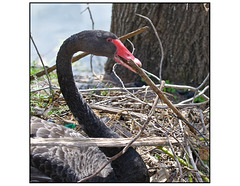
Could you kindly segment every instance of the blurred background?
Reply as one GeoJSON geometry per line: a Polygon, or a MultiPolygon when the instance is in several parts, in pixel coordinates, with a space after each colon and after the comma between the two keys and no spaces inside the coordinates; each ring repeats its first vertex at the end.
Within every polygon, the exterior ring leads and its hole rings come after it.
{"type": "MultiPolygon", "coordinates": [[[[89,12],[89,11],[85,9],[89,6],[91,11],[94,22],[94,30],[103,30],[110,31],[111,17],[112,4],[108,3],[94,4],[96,3],[86,4],[87,3],[68,4],[60,3],[62,4],[52,3],[30,3],[30,31],[41,55],[46,66],[51,66],[55,64],[57,52],[59,48],[65,39],[74,34],[80,32],[84,30],[92,30],[92,23],[89,12]]],[[[80,73],[83,75],[91,74],[90,63],[89,64],[90,56],[88,56],[73,64],[73,72],[75,76],[80,73]]],[[[95,73],[100,73],[104,72],[104,64],[107,58],[105,57],[93,56],[93,65],[95,73]]],[[[34,60],[36,64],[36,62],[40,62],[36,51],[33,45],[30,41],[31,46],[30,57],[31,65],[34,60]]]]}

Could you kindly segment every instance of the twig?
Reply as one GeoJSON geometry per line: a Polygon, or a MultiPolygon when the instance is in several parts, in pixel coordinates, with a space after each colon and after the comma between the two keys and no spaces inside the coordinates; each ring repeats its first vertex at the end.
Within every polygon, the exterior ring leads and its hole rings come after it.
{"type": "MultiPolygon", "coordinates": [[[[178,137],[176,137],[172,134],[166,129],[162,126],[160,125],[158,125],[162,128],[159,128],[153,123],[150,124],[156,129],[162,132],[163,133],[169,134],[170,136],[178,142],[179,145],[180,143],[180,147],[181,145],[184,151],[185,151],[184,147],[181,142],[182,141],[176,138],[178,137]]],[[[154,122],[157,123],[157,121],[154,122]]]]}
{"type": "MultiPolygon", "coordinates": [[[[144,87],[131,87],[125,88],[125,89],[120,87],[110,88],[105,88],[87,89],[83,89],[78,91],[82,93],[82,95],[86,95],[91,94],[86,92],[97,91],[127,91],[124,89],[131,90],[139,90],[146,89],[150,86],[146,86],[144,87]]],[[[152,106],[149,103],[139,100],[139,98],[136,99],[136,98],[124,95],[122,96],[114,96],[110,97],[106,100],[95,103],[95,105],[98,104],[100,105],[101,104],[110,102],[116,99],[123,98],[125,98],[140,102],[142,104],[152,106]]],[[[210,101],[208,99],[207,101],[200,103],[179,104],[175,104],[173,105],[177,108],[196,107],[206,104],[210,101]]],[[[31,90],[31,93],[33,93],[47,89],[49,89],[49,85],[45,87],[34,90],[31,90]]],[[[156,108],[163,109],[165,109],[169,107],[167,105],[159,104],[156,107],[156,108]]],[[[91,93],[92,96],[106,98],[106,96],[101,96],[94,94],[91,93]]],[[[55,89],[60,90],[60,88],[58,87],[53,86],[52,89],[55,89]]],[[[168,87],[167,83],[164,87],[168,87]]],[[[152,91],[151,89],[150,92],[152,91]]],[[[203,93],[202,95],[204,95],[203,93]]]]}
{"type": "MultiPolygon", "coordinates": [[[[152,89],[159,97],[161,99],[169,106],[178,117],[185,121],[187,120],[184,117],[178,110],[167,98],[163,93],[154,83],[146,74],[139,66],[135,64],[135,62],[130,59],[129,64],[144,80],[152,89]]],[[[196,133],[196,132],[192,126],[185,122],[185,124],[187,124],[192,132],[196,133]]]]}
{"type": "Polygon", "coordinates": [[[192,153],[190,149],[190,147],[191,146],[187,145],[191,143],[188,143],[189,139],[182,125],[182,121],[180,120],[179,119],[179,124],[183,135],[184,137],[184,141],[183,139],[186,149],[187,153],[187,157],[189,157],[185,159],[187,159],[187,166],[191,168],[192,169],[194,169],[194,172],[197,171],[196,173],[197,179],[200,181],[198,182],[202,182],[202,177],[205,181],[209,182],[210,181],[206,178],[205,174],[203,178],[203,174],[197,169],[194,161],[193,160],[192,153]],[[188,160],[190,160],[191,164],[190,165],[188,160]],[[200,176],[201,174],[201,178],[200,176]]]}
{"type": "MultiPolygon", "coordinates": [[[[89,89],[85,89],[79,90],[82,94],[83,92],[100,91],[126,91],[126,89],[129,90],[140,90],[148,88],[150,86],[144,86],[140,87],[127,87],[123,88],[119,87],[109,88],[99,88],[89,89]]],[[[167,88],[182,89],[187,89],[193,91],[194,91],[197,89],[191,86],[183,85],[166,84],[163,86],[167,88]]],[[[201,94],[200,96],[207,100],[209,100],[209,99],[205,94],[201,94]]],[[[142,70],[149,74],[148,72],[143,69],[142,70]]],[[[155,85],[158,87],[161,85],[159,84],[155,85]]],[[[198,90],[198,93],[202,92],[198,90]]],[[[118,64],[117,62],[116,64],[118,64]]]]}
{"type": "MultiPolygon", "coordinates": [[[[87,3],[87,8],[81,12],[81,14],[87,10],[88,10],[92,24],[92,30],[94,30],[94,22],[93,18],[89,5],[89,3],[87,3]]],[[[93,62],[92,58],[93,60],[93,56],[91,53],[90,58],[90,65],[91,71],[95,77],[99,79],[97,75],[94,71],[93,66],[93,64],[92,60],[93,62]]]]}
{"type": "MultiPolygon", "coordinates": [[[[209,103],[209,100],[207,100],[207,101],[199,103],[195,103],[183,104],[172,104],[177,108],[183,108],[196,107],[209,103]]],[[[159,106],[158,104],[157,108],[161,109],[165,109],[169,107],[167,106],[159,106]]]]}
{"type": "MultiPolygon", "coordinates": [[[[166,84],[165,87],[168,88],[183,89],[187,89],[191,91],[196,91],[196,88],[190,86],[184,85],[176,85],[166,84]]],[[[200,95],[204,98],[204,99],[209,100],[209,96],[208,98],[205,94],[200,95]]],[[[198,90],[197,90],[198,93],[202,92],[198,90]]]]}
{"type": "Polygon", "coordinates": [[[207,7],[207,3],[204,3],[203,5],[206,12],[210,11],[209,10],[209,7],[207,7]]]}
{"type": "Polygon", "coordinates": [[[207,131],[203,117],[203,113],[201,112],[203,112],[200,108],[200,112],[199,110],[200,114],[200,116],[202,124],[203,134],[206,134],[207,132],[207,131]]]}
{"type": "Polygon", "coordinates": [[[102,105],[98,105],[90,104],[90,106],[92,109],[103,110],[101,111],[111,113],[118,114],[116,113],[123,112],[121,113],[124,115],[128,115],[130,114],[135,117],[139,118],[143,118],[147,116],[146,114],[138,113],[131,111],[125,112],[127,111],[122,112],[122,111],[122,109],[115,108],[111,107],[104,106],[102,105]]]}
{"type": "Polygon", "coordinates": [[[87,8],[81,12],[81,14],[87,10],[88,10],[92,24],[92,30],[94,30],[94,22],[93,18],[89,5],[89,3],[87,3],[87,8]]]}
{"type": "Polygon", "coordinates": [[[132,48],[132,52],[130,53],[134,54],[135,48],[133,43],[128,39],[126,40],[131,44],[132,48]]]}
{"type": "MultiPolygon", "coordinates": [[[[79,138],[69,137],[66,137],[62,138],[31,138],[31,146],[56,146],[77,147],[87,147],[91,146],[106,147],[124,147],[128,144],[134,139],[132,138],[79,138]]],[[[130,145],[135,147],[142,146],[148,146],[169,145],[168,140],[173,144],[177,144],[178,142],[173,138],[167,139],[169,138],[161,137],[149,137],[145,138],[138,138],[130,145]]],[[[66,122],[65,119],[64,122],[66,122]]]]}
{"type": "Polygon", "coordinates": [[[200,162],[202,166],[205,170],[206,171],[209,173],[209,167],[205,164],[204,163],[201,158],[197,151],[196,150],[195,151],[193,146],[190,142],[189,144],[191,148],[192,149],[193,149],[193,152],[200,162]]]}
{"type": "Polygon", "coordinates": [[[209,87],[209,85],[205,87],[199,94],[194,97],[190,98],[179,103],[180,104],[182,104],[188,102],[192,100],[194,101],[194,99],[202,95],[209,87]]]}
{"type": "MultiPolygon", "coordinates": [[[[141,33],[147,29],[148,29],[148,26],[144,26],[146,27],[143,27],[127,34],[118,38],[122,41],[123,41],[127,39],[132,37],[141,33]]],[[[80,54],[73,57],[72,59],[72,63],[73,63],[86,56],[90,54],[88,53],[84,52],[80,54]]],[[[34,80],[34,76],[39,77],[40,77],[46,73],[43,71],[40,72],[34,75],[30,76],[30,81],[34,80]]],[[[56,69],[56,65],[53,65],[53,66],[47,69],[48,74],[49,73],[56,69]]]]}
{"type": "MultiPolygon", "coordinates": [[[[170,147],[175,160],[176,160],[177,163],[179,168],[180,175],[181,181],[182,179],[182,169],[178,159],[175,153],[172,145],[169,139],[168,133],[170,134],[165,128],[161,127],[164,131],[163,131],[159,128],[157,128],[153,123],[154,128],[156,128],[162,132],[166,137],[168,139],[169,145],[170,147]]],[[[175,136],[173,137],[177,142],[178,140],[178,144],[180,144],[183,148],[185,150],[183,146],[178,139],[177,140],[175,136]]],[[[162,81],[165,82],[161,84],[163,84],[164,87],[164,84],[166,82],[162,81]]],[[[171,136],[173,136],[172,134],[171,136]]],[[[161,91],[161,88],[160,89],[161,91]]]]}
{"type": "MultiPolygon", "coordinates": [[[[174,159],[174,155],[170,152],[169,151],[169,150],[162,146],[160,146],[156,147],[174,159]]],[[[194,169],[192,165],[190,165],[182,159],[180,157],[176,156],[179,161],[181,164],[186,166],[192,169],[194,169]]],[[[210,182],[206,175],[205,176],[202,172],[198,170],[198,172],[202,178],[203,179],[205,180],[203,181],[210,182]]]]}
{"type": "MultiPolygon", "coordinates": [[[[73,63],[86,56],[90,54],[88,53],[84,52],[78,55],[73,57],[72,59],[72,63],[73,63]]],[[[34,75],[30,76],[30,81],[34,80],[34,76],[39,77],[43,76],[45,73],[44,69],[43,71],[40,72],[34,75]]],[[[49,73],[55,70],[56,68],[56,64],[51,67],[47,69],[48,74],[49,73]]]]}
{"type": "Polygon", "coordinates": [[[45,110],[42,114],[45,119],[47,118],[47,114],[52,110],[54,105],[54,100],[51,105],[46,109],[45,110]]]}
{"type": "Polygon", "coordinates": [[[199,173],[198,172],[197,166],[196,165],[193,159],[192,153],[189,145],[185,144],[187,145],[187,149],[189,156],[189,158],[193,168],[196,172],[195,172],[197,180],[200,182],[204,182],[203,181],[199,173]]]}
{"type": "Polygon", "coordinates": [[[197,90],[198,90],[205,84],[209,77],[209,72],[207,76],[203,81],[196,89],[197,90]]]}
{"type": "MultiPolygon", "coordinates": [[[[44,87],[34,90],[32,90],[29,92],[33,93],[43,90],[48,89],[51,87],[49,86],[45,87],[44,87]]],[[[55,89],[60,90],[60,88],[58,87],[54,87],[53,85],[52,89],[55,89]]]]}
{"type": "Polygon", "coordinates": [[[114,74],[120,82],[124,90],[130,95],[140,102],[144,104],[148,104],[138,98],[133,94],[129,91],[127,90],[122,80],[121,79],[117,74],[115,70],[116,66],[120,64],[116,63],[113,65],[113,70],[112,70],[114,74]]]}
{"type": "MultiPolygon", "coordinates": [[[[195,92],[194,96],[196,96],[196,93],[200,93],[199,89],[200,89],[203,84],[205,83],[208,78],[209,74],[208,75],[205,79],[201,84],[199,87],[195,88],[190,86],[182,85],[176,85],[166,84],[165,87],[168,88],[183,89],[187,89],[195,92]]],[[[144,69],[142,69],[144,72],[150,75],[155,78],[160,82],[160,79],[156,76],[153,74],[149,72],[144,69]]],[[[203,93],[202,97],[207,100],[209,100],[209,98],[204,94],[203,93]]],[[[194,100],[196,97],[193,99],[194,100]]]]}
{"type": "Polygon", "coordinates": [[[142,69],[145,73],[153,77],[157,80],[158,80],[159,83],[161,81],[160,78],[159,78],[155,75],[152,73],[151,73],[144,69],[142,69]]]}
{"type": "Polygon", "coordinates": [[[173,155],[174,155],[174,159],[175,159],[178,165],[180,174],[180,177],[181,183],[183,178],[182,172],[182,168],[178,159],[175,153],[172,145],[167,134],[165,133],[164,133],[168,140],[169,144],[170,147],[173,155]]]}
{"type": "MultiPolygon", "coordinates": [[[[182,119],[183,118],[178,118],[181,120],[185,123],[189,125],[190,126],[191,126],[196,130],[194,131],[198,131],[196,132],[201,135],[205,141],[208,147],[209,145],[209,144],[206,138],[205,137],[200,131],[187,121],[182,119]]],[[[171,115],[175,117],[177,116],[173,115],[171,115]]],[[[181,122],[180,120],[179,122],[181,122]]]]}
{"type": "Polygon", "coordinates": [[[123,41],[128,39],[134,36],[138,35],[148,29],[148,26],[147,26],[140,28],[134,31],[120,37],[119,38],[120,41],[123,41]]]}
{"type": "Polygon", "coordinates": [[[136,15],[146,19],[150,22],[151,25],[158,40],[161,51],[161,58],[159,68],[159,73],[160,83],[161,81],[161,77],[162,65],[164,57],[164,55],[162,43],[159,36],[158,35],[157,31],[151,20],[152,19],[150,19],[147,17],[140,14],[136,14],[136,15]]]}
{"type": "Polygon", "coordinates": [[[122,110],[115,115],[113,116],[115,117],[111,117],[111,119],[107,122],[106,123],[106,124],[110,129],[112,125],[115,119],[116,120],[118,116],[119,118],[119,115],[126,111],[128,115],[132,118],[132,117],[128,110],[122,110]]]}
{"type": "Polygon", "coordinates": [[[90,58],[90,65],[91,71],[94,77],[97,77],[95,78],[100,79],[94,71],[92,61],[93,61],[92,58],[93,60],[93,55],[91,53],[90,58]]]}
{"type": "Polygon", "coordinates": [[[205,84],[209,77],[209,72],[207,76],[200,85],[196,88],[193,98],[192,102],[194,102],[194,99],[197,97],[195,97],[199,89],[205,84]]]}
{"type": "MultiPolygon", "coordinates": [[[[140,87],[127,87],[123,88],[121,87],[105,88],[99,88],[85,89],[81,89],[78,91],[83,92],[99,91],[126,91],[126,89],[129,90],[142,90],[150,87],[148,86],[144,86],[140,87]]],[[[165,84],[164,87],[169,88],[184,89],[188,89],[195,90],[195,88],[190,86],[181,85],[165,84]]],[[[155,85],[158,87],[160,87],[160,84],[155,85]]],[[[116,64],[118,64],[117,62],[116,64]]]]}
{"type": "Polygon", "coordinates": [[[184,123],[188,125],[191,131],[195,134],[196,134],[196,131],[204,138],[207,144],[208,144],[207,140],[206,139],[199,131],[199,130],[194,127],[190,124],[178,110],[167,98],[163,93],[154,83],[145,73],[142,69],[138,66],[130,59],[129,64],[145,81],[154,91],[173,111],[180,119],[184,121],[184,123]]]}
{"type": "Polygon", "coordinates": [[[36,45],[32,36],[30,32],[30,37],[35,48],[41,62],[44,69],[44,72],[47,77],[47,80],[49,84],[49,89],[52,96],[52,100],[54,97],[54,92],[52,88],[51,82],[49,76],[49,74],[48,74],[45,66],[41,56],[36,45]]]}

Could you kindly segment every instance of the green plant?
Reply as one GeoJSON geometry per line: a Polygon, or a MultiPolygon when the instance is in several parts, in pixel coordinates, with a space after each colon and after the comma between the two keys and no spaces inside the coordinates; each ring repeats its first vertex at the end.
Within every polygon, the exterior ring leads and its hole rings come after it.
{"type": "MultiPolygon", "coordinates": [[[[41,77],[37,77],[36,74],[44,70],[44,68],[37,64],[39,64],[39,63],[35,61],[33,61],[30,68],[30,75],[35,77],[38,81],[44,80],[44,77],[45,75],[41,77]]],[[[49,73],[50,80],[51,79],[57,79],[57,75],[56,72],[53,72],[49,73]]]]}
{"type": "Polygon", "coordinates": [[[30,93],[30,113],[33,114],[35,113],[35,111],[34,107],[45,108],[46,108],[48,104],[52,102],[51,95],[47,95],[47,94],[42,92],[38,92],[36,93],[30,93]]]}
{"type": "Polygon", "coordinates": [[[101,95],[104,96],[108,95],[109,91],[101,91],[101,95]]]}
{"type": "MultiPolygon", "coordinates": [[[[159,149],[168,155],[172,158],[175,159],[173,154],[166,148],[162,146],[157,146],[158,150],[159,149]]],[[[191,168],[189,169],[193,169],[193,166],[182,159],[180,157],[176,156],[177,160],[178,158],[179,163],[180,163],[185,166],[191,168]]],[[[211,182],[210,181],[207,177],[208,176],[205,176],[200,170],[199,172],[203,180],[207,182],[211,182]]]]}
{"type": "MultiPolygon", "coordinates": [[[[174,88],[168,88],[164,87],[163,90],[163,92],[167,92],[172,93],[172,94],[176,92],[176,89],[174,88]]],[[[166,79],[165,84],[173,84],[171,83],[170,83],[168,79],[167,81],[166,79]]],[[[175,94],[174,98],[177,99],[177,97],[175,94]]]]}
{"type": "Polygon", "coordinates": [[[205,99],[200,96],[194,99],[194,103],[201,103],[207,101],[205,99]]]}
{"type": "Polygon", "coordinates": [[[40,71],[38,67],[36,67],[38,63],[39,62],[33,61],[31,65],[30,71],[30,75],[33,75],[39,72],[40,71]]]}
{"type": "MultiPolygon", "coordinates": [[[[143,83],[146,83],[142,77],[141,80],[143,83]]],[[[148,77],[151,78],[151,75],[147,74],[148,77]]]]}

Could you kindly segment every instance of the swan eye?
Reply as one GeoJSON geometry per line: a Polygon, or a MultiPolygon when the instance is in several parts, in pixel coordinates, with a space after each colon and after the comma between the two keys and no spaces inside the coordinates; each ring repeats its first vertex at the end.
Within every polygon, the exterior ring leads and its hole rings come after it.
{"type": "Polygon", "coordinates": [[[112,42],[112,38],[107,38],[107,42],[109,43],[112,42]]]}

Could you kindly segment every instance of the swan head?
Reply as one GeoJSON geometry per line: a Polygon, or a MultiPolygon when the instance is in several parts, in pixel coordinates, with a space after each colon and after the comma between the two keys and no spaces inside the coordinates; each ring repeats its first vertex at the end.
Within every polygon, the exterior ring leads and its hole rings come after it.
{"type": "Polygon", "coordinates": [[[142,67],[142,63],[136,58],[134,56],[123,44],[118,38],[116,35],[110,32],[98,30],[85,30],[87,31],[80,32],[78,36],[81,41],[81,45],[82,51],[90,53],[99,56],[105,56],[113,59],[130,70],[136,73],[135,70],[130,67],[128,62],[130,59],[135,62],[138,66],[142,67]]]}

